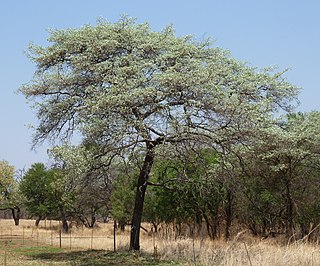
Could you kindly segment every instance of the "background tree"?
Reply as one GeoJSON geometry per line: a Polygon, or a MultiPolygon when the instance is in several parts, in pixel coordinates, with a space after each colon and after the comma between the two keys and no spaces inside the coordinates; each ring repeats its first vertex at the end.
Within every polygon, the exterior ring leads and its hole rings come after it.
{"type": "MultiPolygon", "coordinates": [[[[156,179],[157,187],[151,189],[156,195],[156,199],[151,200],[156,203],[156,213],[162,221],[169,222],[175,222],[177,225],[177,236],[182,234],[181,225],[187,222],[194,233],[201,233],[203,220],[205,222],[208,236],[213,239],[217,237],[221,220],[224,215],[221,211],[227,195],[228,188],[223,177],[225,173],[221,174],[221,162],[216,151],[212,149],[204,149],[200,147],[194,147],[191,149],[184,147],[171,158],[156,163],[151,180],[156,179]]],[[[147,207],[151,203],[146,203],[147,207]]]]}
{"type": "Polygon", "coordinates": [[[57,210],[57,205],[55,200],[52,194],[53,193],[51,184],[54,180],[54,175],[52,171],[47,169],[43,163],[34,163],[31,167],[25,174],[22,178],[19,183],[19,188],[21,192],[26,199],[25,205],[28,212],[31,216],[35,216],[36,220],[35,225],[38,226],[40,221],[45,218],[52,216],[57,210]]]}
{"type": "Polygon", "coordinates": [[[73,203],[71,207],[71,218],[82,223],[86,227],[90,228],[94,227],[98,219],[101,218],[106,219],[110,213],[110,202],[111,188],[112,186],[109,180],[103,176],[85,176],[81,181],[75,188],[74,197],[73,203]]]}
{"type": "Polygon", "coordinates": [[[138,177],[133,215],[130,249],[140,250],[140,227],[147,181],[156,155],[155,149],[163,144],[174,145],[188,141],[206,143],[218,150],[226,144],[242,141],[258,128],[263,128],[270,117],[270,113],[279,107],[287,107],[287,103],[296,95],[296,88],[287,82],[280,73],[274,73],[268,70],[258,71],[231,58],[228,53],[218,48],[212,48],[208,41],[200,42],[189,36],[177,38],[172,27],[167,27],[160,32],[152,32],[147,24],[135,24],[133,19],[125,18],[114,24],[102,21],[98,22],[97,26],[86,26],[79,29],[59,30],[52,31],[49,40],[52,44],[47,47],[31,45],[30,50],[30,58],[36,63],[37,69],[34,79],[27,85],[22,86],[21,91],[29,99],[39,99],[36,105],[39,122],[34,140],[37,144],[46,138],[67,137],[76,130],[80,130],[83,136],[100,148],[100,156],[113,157],[139,148],[144,157],[142,166],[138,177]]]}
{"type": "Polygon", "coordinates": [[[242,181],[243,192],[247,199],[247,204],[248,212],[242,212],[246,219],[251,219],[250,226],[252,230],[255,234],[284,233],[289,237],[296,235],[299,231],[299,226],[303,237],[307,232],[304,230],[311,221],[309,216],[313,216],[319,211],[318,194],[314,188],[318,187],[319,183],[317,163],[319,161],[320,141],[319,127],[320,123],[320,117],[319,112],[290,114],[283,119],[275,126],[267,131],[262,135],[257,137],[251,150],[247,150],[247,157],[243,156],[244,175],[242,181]]]}
{"type": "Polygon", "coordinates": [[[23,200],[19,192],[18,187],[18,183],[14,176],[15,173],[14,166],[11,166],[7,161],[3,160],[0,163],[0,210],[10,210],[12,214],[14,221],[15,225],[19,225],[19,223],[21,212],[21,207],[23,200]]]}
{"type": "Polygon", "coordinates": [[[134,199],[136,183],[136,175],[132,174],[127,174],[123,173],[118,175],[113,184],[113,188],[110,201],[111,209],[111,214],[112,218],[118,222],[118,225],[123,232],[126,226],[130,220],[132,213],[134,205],[134,199]]]}
{"type": "Polygon", "coordinates": [[[72,219],[80,222],[87,227],[93,227],[99,215],[103,215],[104,220],[110,211],[110,203],[109,203],[113,181],[118,170],[115,164],[109,165],[105,158],[94,156],[93,151],[96,148],[92,145],[87,143],[85,145],[75,146],[66,145],[53,148],[50,152],[55,162],[55,166],[63,170],[63,183],[65,188],[68,187],[70,192],[62,194],[67,196],[68,206],[68,216],[72,219]]]}

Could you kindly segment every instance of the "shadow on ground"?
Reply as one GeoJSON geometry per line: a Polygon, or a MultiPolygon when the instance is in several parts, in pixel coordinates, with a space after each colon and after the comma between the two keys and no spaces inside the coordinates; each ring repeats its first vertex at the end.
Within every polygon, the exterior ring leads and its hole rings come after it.
{"type": "Polygon", "coordinates": [[[86,251],[76,251],[62,252],[46,253],[46,252],[28,256],[36,260],[46,260],[52,262],[62,262],[66,263],[70,265],[85,266],[94,266],[117,265],[129,266],[138,265],[148,266],[155,265],[179,265],[178,263],[171,261],[156,261],[149,255],[142,255],[137,253],[127,252],[114,253],[114,252],[102,250],[90,250],[86,251]]]}

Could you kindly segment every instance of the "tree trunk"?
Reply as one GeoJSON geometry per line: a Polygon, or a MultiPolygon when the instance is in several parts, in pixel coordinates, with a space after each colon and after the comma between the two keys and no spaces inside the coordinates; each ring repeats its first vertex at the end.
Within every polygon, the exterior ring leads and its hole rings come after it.
{"type": "Polygon", "coordinates": [[[125,230],[125,226],[127,225],[127,221],[121,220],[118,222],[118,226],[123,233],[125,230]]]}
{"type": "Polygon", "coordinates": [[[96,221],[96,211],[93,211],[91,215],[91,222],[90,226],[92,229],[95,225],[96,221]]]}
{"type": "Polygon", "coordinates": [[[40,215],[36,218],[35,225],[37,227],[38,227],[40,222],[42,218],[40,215]]]}
{"type": "Polygon", "coordinates": [[[11,208],[12,216],[14,220],[15,225],[18,226],[19,224],[21,212],[20,208],[17,206],[13,207],[15,208],[11,208]]]}
{"type": "Polygon", "coordinates": [[[301,222],[303,223],[300,223],[301,237],[302,240],[305,236],[307,236],[307,240],[309,241],[310,235],[309,236],[309,231],[305,223],[301,222]]]}
{"type": "Polygon", "coordinates": [[[206,225],[207,231],[207,235],[208,235],[210,239],[214,240],[215,239],[217,235],[216,231],[217,227],[216,222],[217,224],[216,219],[212,224],[212,218],[209,219],[209,218],[206,213],[203,213],[203,215],[206,225]]]}
{"type": "Polygon", "coordinates": [[[232,203],[233,199],[232,192],[233,191],[229,190],[227,191],[226,208],[225,206],[226,217],[226,226],[225,235],[225,239],[228,240],[230,239],[230,229],[232,221],[232,203]]]}
{"type": "Polygon", "coordinates": [[[153,145],[149,144],[147,150],[142,168],[139,175],[136,193],[135,200],[133,215],[131,225],[132,225],[131,229],[130,244],[130,250],[140,250],[140,229],[143,210],[144,199],[147,186],[147,182],[152,165],[154,161],[154,156],[153,145]]]}
{"type": "Polygon", "coordinates": [[[286,191],[286,234],[288,238],[292,237],[294,234],[294,230],[293,215],[294,217],[293,210],[293,201],[291,195],[291,186],[290,181],[286,179],[285,181],[286,191]]]}
{"type": "Polygon", "coordinates": [[[62,226],[63,230],[64,233],[68,233],[68,230],[69,228],[66,216],[66,214],[64,206],[60,205],[59,204],[59,208],[61,217],[62,226]]]}
{"type": "Polygon", "coordinates": [[[158,232],[158,224],[160,224],[156,222],[152,222],[153,228],[153,232],[156,233],[158,232]]]}

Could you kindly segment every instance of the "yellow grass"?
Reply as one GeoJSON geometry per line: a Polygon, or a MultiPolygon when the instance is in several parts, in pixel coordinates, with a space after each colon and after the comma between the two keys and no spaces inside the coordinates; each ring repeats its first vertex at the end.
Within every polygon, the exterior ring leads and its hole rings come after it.
{"type": "MultiPolygon", "coordinates": [[[[156,234],[148,233],[141,231],[141,250],[153,254],[159,258],[164,259],[175,259],[185,261],[187,265],[212,265],[239,266],[243,265],[280,266],[311,266],[320,265],[320,250],[319,246],[301,241],[288,245],[280,245],[276,241],[266,240],[258,240],[251,237],[246,233],[240,234],[232,241],[226,242],[221,240],[211,241],[207,239],[194,239],[190,238],[176,239],[171,235],[156,234]]],[[[41,221],[39,228],[34,227],[34,221],[26,220],[21,220],[20,226],[14,226],[12,220],[0,220],[0,237],[10,240],[12,238],[31,239],[39,244],[46,244],[59,246],[59,222],[55,221],[41,221]]],[[[92,229],[72,227],[71,234],[62,234],[62,246],[73,250],[80,249],[98,249],[113,250],[113,223],[99,223],[98,228],[92,229]]],[[[125,233],[117,232],[116,245],[118,250],[124,250],[128,249],[129,243],[129,227],[125,233]]],[[[148,225],[143,226],[149,229],[148,225]]]]}

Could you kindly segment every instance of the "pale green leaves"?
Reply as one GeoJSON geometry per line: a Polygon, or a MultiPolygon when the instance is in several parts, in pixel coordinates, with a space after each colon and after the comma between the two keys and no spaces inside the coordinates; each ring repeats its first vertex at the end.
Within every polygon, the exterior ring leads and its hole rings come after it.
{"type": "Polygon", "coordinates": [[[22,93],[40,102],[37,108],[39,123],[35,137],[36,141],[59,136],[63,139],[77,130],[88,139],[120,148],[139,147],[141,143],[159,140],[175,143],[190,139],[218,144],[239,142],[239,138],[245,139],[257,129],[269,126],[272,113],[280,108],[286,109],[291,101],[296,95],[297,89],[283,78],[281,73],[266,71],[259,72],[243,63],[231,58],[229,53],[219,48],[211,47],[209,41],[200,42],[189,36],[179,38],[175,36],[173,28],[169,26],[160,32],[153,32],[147,24],[135,24],[134,20],[125,17],[115,24],[100,20],[96,26],[87,25],[78,29],[52,30],[49,40],[52,44],[47,47],[31,47],[32,58],[37,65],[38,70],[34,80],[21,88],[22,93]]]}

